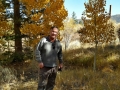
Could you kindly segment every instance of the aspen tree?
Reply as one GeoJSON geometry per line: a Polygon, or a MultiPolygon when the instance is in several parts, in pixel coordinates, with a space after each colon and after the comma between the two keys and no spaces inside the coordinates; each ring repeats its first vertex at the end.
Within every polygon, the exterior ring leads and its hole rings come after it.
{"type": "Polygon", "coordinates": [[[82,19],[84,24],[84,28],[83,28],[79,31],[80,33],[80,41],[84,43],[94,43],[95,45],[95,51],[94,66],[94,70],[96,70],[96,63],[97,49],[97,45],[100,43],[107,43],[111,42],[115,40],[114,29],[114,25],[113,27],[112,23],[108,23],[109,18],[110,20],[111,12],[111,8],[110,6],[110,11],[108,14],[105,9],[106,4],[106,0],[89,0],[89,2],[85,3],[84,2],[85,8],[85,10],[82,15],[82,19]]]}
{"type": "MultiPolygon", "coordinates": [[[[32,42],[33,47],[36,43],[37,45],[37,43],[41,37],[48,35],[50,27],[54,25],[59,27],[63,27],[63,25],[62,21],[66,18],[67,14],[67,11],[65,9],[63,3],[64,5],[64,0],[20,0],[21,2],[25,4],[26,8],[27,17],[28,15],[32,23],[28,22],[24,22],[26,23],[22,25],[21,32],[26,35],[27,35],[31,38],[32,42]],[[32,13],[33,12],[35,13],[32,13]]],[[[60,34],[59,37],[57,38],[60,38],[60,34]]]]}
{"type": "Polygon", "coordinates": [[[4,35],[10,28],[9,23],[8,25],[6,18],[5,20],[5,15],[4,11],[5,9],[1,1],[0,2],[0,37],[4,35]]]}

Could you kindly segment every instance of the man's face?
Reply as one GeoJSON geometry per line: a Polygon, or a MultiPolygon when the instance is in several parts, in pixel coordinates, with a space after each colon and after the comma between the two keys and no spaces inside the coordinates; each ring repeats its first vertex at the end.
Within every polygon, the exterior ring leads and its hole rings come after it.
{"type": "Polygon", "coordinates": [[[50,36],[53,40],[54,39],[57,37],[58,33],[58,29],[57,28],[53,28],[50,32],[50,36]]]}

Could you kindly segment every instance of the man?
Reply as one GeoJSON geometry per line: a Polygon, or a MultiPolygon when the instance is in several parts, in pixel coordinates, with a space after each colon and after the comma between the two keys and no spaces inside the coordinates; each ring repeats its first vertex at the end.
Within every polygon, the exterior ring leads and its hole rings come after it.
{"type": "Polygon", "coordinates": [[[57,60],[59,60],[59,68],[62,68],[63,66],[63,60],[62,51],[62,47],[59,40],[58,41],[57,36],[59,31],[57,27],[55,26],[53,26],[52,28],[51,26],[50,33],[47,37],[42,38],[38,44],[36,50],[36,59],[39,63],[39,69],[40,67],[39,76],[38,89],[36,90],[53,90],[55,84],[55,80],[57,73],[57,60]]]}

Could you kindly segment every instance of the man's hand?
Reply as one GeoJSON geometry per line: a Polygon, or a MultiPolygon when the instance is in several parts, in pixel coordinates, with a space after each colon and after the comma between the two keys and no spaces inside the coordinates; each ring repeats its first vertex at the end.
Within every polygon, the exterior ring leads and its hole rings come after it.
{"type": "Polygon", "coordinates": [[[62,71],[63,64],[59,64],[58,71],[62,71]]]}
{"type": "Polygon", "coordinates": [[[62,68],[63,66],[63,64],[59,64],[59,68],[62,68]]]}
{"type": "Polygon", "coordinates": [[[39,63],[39,67],[42,68],[44,67],[44,64],[43,63],[39,63]]]}

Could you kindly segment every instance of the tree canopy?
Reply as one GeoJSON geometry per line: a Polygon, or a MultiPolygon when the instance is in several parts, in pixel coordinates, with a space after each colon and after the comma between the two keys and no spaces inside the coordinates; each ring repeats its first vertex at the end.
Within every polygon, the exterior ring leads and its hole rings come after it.
{"type": "Polygon", "coordinates": [[[29,16],[30,20],[29,22],[25,22],[22,26],[21,31],[22,33],[31,37],[34,38],[33,43],[37,43],[39,39],[40,38],[43,36],[48,35],[50,27],[54,25],[54,26],[63,27],[63,23],[62,21],[66,18],[67,14],[67,12],[64,7],[63,2],[64,4],[64,0],[20,0],[26,7],[26,11],[25,11],[28,18],[29,16]],[[38,37],[38,40],[37,39],[38,37]]]}
{"type": "Polygon", "coordinates": [[[84,28],[80,30],[80,36],[81,42],[93,43],[95,42],[104,43],[113,42],[111,41],[115,40],[114,31],[114,26],[112,25],[113,24],[108,22],[110,18],[110,13],[108,13],[105,11],[106,1],[107,0],[89,0],[89,2],[88,3],[84,3],[85,7],[86,10],[84,12],[82,18],[84,24],[84,28]]]}

